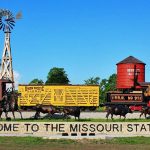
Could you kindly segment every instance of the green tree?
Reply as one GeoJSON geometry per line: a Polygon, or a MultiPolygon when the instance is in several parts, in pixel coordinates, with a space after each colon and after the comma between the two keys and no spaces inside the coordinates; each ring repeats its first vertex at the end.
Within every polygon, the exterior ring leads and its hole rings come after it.
{"type": "Polygon", "coordinates": [[[65,71],[64,68],[59,68],[55,67],[51,69],[50,70],[48,74],[47,79],[47,80],[45,84],[67,84],[71,81],[69,81],[68,76],[65,71]]]}
{"type": "Polygon", "coordinates": [[[112,74],[108,79],[109,80],[105,79],[101,80],[100,85],[100,102],[102,103],[106,101],[107,92],[111,91],[115,91],[116,89],[116,81],[117,75],[116,74],[112,74]]]}
{"type": "Polygon", "coordinates": [[[100,79],[99,77],[94,77],[96,78],[92,77],[86,80],[84,80],[85,84],[88,85],[99,85],[100,81],[99,83],[100,79]]]}
{"type": "Polygon", "coordinates": [[[118,89],[116,89],[116,85],[117,75],[116,74],[112,74],[109,78],[108,81],[109,85],[109,89],[108,90],[110,91],[114,91],[118,89]]]}
{"type": "Polygon", "coordinates": [[[35,84],[35,85],[39,84],[43,84],[44,83],[43,80],[35,78],[36,79],[34,79],[28,84],[35,84]]]}
{"type": "Polygon", "coordinates": [[[106,93],[106,91],[107,79],[102,79],[100,83],[100,103],[101,103],[105,102],[106,96],[107,91],[106,93]]]}

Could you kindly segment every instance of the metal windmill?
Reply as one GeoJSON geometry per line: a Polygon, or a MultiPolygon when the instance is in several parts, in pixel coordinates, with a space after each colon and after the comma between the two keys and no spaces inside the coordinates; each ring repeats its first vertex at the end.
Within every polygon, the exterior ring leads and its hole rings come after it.
{"type": "Polygon", "coordinates": [[[11,47],[10,44],[10,35],[11,31],[15,25],[15,18],[12,13],[8,10],[4,9],[0,9],[0,30],[4,30],[3,31],[5,34],[4,46],[2,58],[1,65],[0,76],[0,80],[6,80],[9,82],[7,83],[12,83],[12,87],[14,88],[14,79],[12,63],[11,47]]]}

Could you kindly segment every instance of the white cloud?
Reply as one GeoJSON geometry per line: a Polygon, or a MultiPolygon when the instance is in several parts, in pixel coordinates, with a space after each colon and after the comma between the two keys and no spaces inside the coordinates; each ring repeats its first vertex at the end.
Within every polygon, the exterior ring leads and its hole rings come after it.
{"type": "MultiPolygon", "coordinates": [[[[14,72],[14,80],[15,88],[17,91],[19,82],[21,76],[20,75],[17,71],[14,70],[13,74],[14,72]]],[[[12,84],[7,84],[6,87],[6,89],[9,88],[13,87],[12,86],[12,84]]]]}
{"type": "Polygon", "coordinates": [[[14,79],[15,85],[15,89],[19,89],[18,88],[19,81],[21,77],[19,73],[18,72],[14,70],[14,79]]]}

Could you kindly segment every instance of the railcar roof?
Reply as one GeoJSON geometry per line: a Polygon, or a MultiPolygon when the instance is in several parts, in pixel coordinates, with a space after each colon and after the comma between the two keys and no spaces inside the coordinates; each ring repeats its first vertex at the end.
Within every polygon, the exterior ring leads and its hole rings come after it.
{"type": "Polygon", "coordinates": [[[76,85],[68,84],[64,84],[66,85],[60,84],[51,84],[47,85],[41,84],[19,84],[19,86],[100,86],[98,85],[86,85],[74,84],[76,85]]]}

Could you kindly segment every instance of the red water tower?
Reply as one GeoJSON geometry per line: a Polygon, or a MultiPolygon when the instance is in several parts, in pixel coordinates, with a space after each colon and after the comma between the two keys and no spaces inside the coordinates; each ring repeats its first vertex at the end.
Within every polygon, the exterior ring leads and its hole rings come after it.
{"type": "Polygon", "coordinates": [[[145,66],[146,64],[136,58],[132,57],[134,56],[130,56],[128,57],[116,64],[117,66],[117,89],[130,89],[134,87],[135,88],[139,88],[141,87],[137,84],[140,82],[145,82],[145,66]]]}

